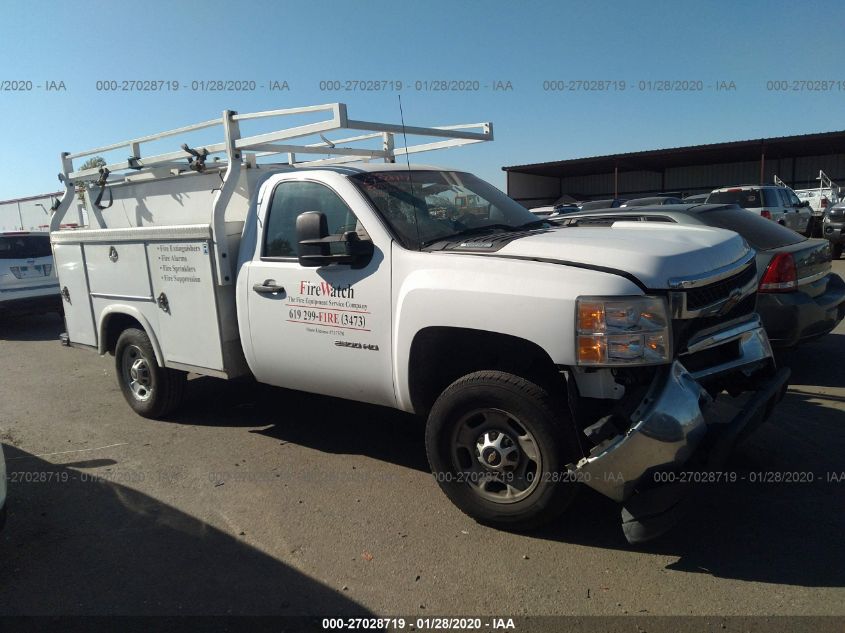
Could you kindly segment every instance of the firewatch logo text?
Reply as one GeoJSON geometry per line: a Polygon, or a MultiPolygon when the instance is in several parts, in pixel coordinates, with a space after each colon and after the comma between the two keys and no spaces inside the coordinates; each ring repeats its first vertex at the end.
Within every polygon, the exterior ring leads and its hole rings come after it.
{"type": "Polygon", "coordinates": [[[326,297],[354,299],[354,290],[350,284],[342,285],[333,285],[327,282],[314,283],[303,279],[300,283],[299,289],[300,295],[320,297],[326,297]]]}

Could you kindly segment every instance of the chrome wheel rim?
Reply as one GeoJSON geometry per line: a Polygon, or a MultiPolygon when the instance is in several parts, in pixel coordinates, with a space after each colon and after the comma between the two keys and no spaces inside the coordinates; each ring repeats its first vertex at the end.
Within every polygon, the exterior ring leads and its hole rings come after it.
{"type": "Polygon", "coordinates": [[[480,497],[491,502],[506,504],[518,502],[531,494],[538,486],[542,468],[542,456],[533,434],[513,415],[501,409],[481,408],[464,415],[456,426],[452,442],[452,461],[459,480],[480,497]]]}
{"type": "Polygon", "coordinates": [[[143,402],[149,400],[152,396],[153,392],[152,377],[152,369],[150,363],[143,354],[140,348],[135,345],[131,345],[124,349],[122,364],[122,370],[124,382],[129,388],[134,398],[139,401],[143,402]]]}

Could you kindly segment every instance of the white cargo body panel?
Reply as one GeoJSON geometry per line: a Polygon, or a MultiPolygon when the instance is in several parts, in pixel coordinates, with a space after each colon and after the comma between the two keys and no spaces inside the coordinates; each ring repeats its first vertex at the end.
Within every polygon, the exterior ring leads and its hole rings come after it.
{"type": "MultiPolygon", "coordinates": [[[[160,343],[165,353],[167,362],[225,370],[216,299],[216,289],[209,248],[209,240],[201,241],[172,241],[150,242],[146,245],[154,296],[158,298],[160,310],[158,314],[160,343]]],[[[228,293],[232,287],[226,287],[228,293]]]]}
{"type": "MultiPolygon", "coordinates": [[[[109,185],[102,206],[110,205],[103,210],[93,205],[91,190],[85,190],[85,197],[92,228],[100,227],[112,229],[118,228],[191,225],[197,223],[208,224],[216,196],[221,186],[222,171],[219,166],[202,173],[184,171],[177,175],[148,173],[128,176],[121,182],[109,185]]],[[[224,212],[227,220],[244,220],[248,209],[251,188],[254,180],[263,170],[244,170],[239,174],[238,183],[224,212]]]]}
{"type": "Polygon", "coordinates": [[[55,264],[60,281],[65,315],[65,321],[68,337],[77,344],[96,347],[97,341],[87,280],[87,275],[81,243],[70,243],[62,242],[53,246],[55,264]]]}
{"type": "MultiPolygon", "coordinates": [[[[62,282],[68,289],[69,300],[64,300],[69,343],[103,347],[102,334],[106,320],[115,313],[133,316],[146,328],[157,346],[165,366],[227,377],[241,375],[246,371],[236,329],[228,325],[235,322],[234,286],[218,286],[211,254],[211,228],[207,225],[182,225],[114,229],[63,231],[53,235],[54,248],[63,271],[62,282]]],[[[242,229],[242,221],[226,224],[229,235],[239,235],[242,229]]]]}
{"type": "Polygon", "coordinates": [[[90,292],[92,297],[111,297],[130,298],[148,301],[152,299],[149,274],[147,268],[146,246],[142,243],[114,243],[89,243],[84,246],[85,258],[90,292]]]}

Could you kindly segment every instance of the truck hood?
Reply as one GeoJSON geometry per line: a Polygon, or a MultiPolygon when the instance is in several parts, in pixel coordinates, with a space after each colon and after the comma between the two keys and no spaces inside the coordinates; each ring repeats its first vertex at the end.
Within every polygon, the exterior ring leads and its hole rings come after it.
{"type": "Polygon", "coordinates": [[[533,234],[511,241],[494,254],[500,256],[558,261],[619,270],[633,275],[648,288],[661,289],[669,288],[669,279],[699,276],[734,263],[750,251],[743,237],[731,231],[707,227],[647,222],[623,222],[607,227],[561,227],[533,234]]]}

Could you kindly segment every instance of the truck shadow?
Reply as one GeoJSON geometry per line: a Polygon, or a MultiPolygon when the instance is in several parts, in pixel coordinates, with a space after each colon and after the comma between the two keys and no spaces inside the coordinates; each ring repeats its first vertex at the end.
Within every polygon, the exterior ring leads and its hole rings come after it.
{"type": "Polygon", "coordinates": [[[832,333],[813,341],[808,342],[791,349],[776,350],[775,356],[778,363],[791,368],[793,373],[791,380],[792,384],[812,385],[816,387],[844,387],[843,372],[840,368],[845,360],[845,334],[837,333],[832,333]]]}
{"type": "Polygon", "coordinates": [[[47,313],[43,314],[18,316],[6,315],[0,315],[0,340],[21,341],[40,341],[53,340],[58,341],[60,335],[64,330],[63,318],[58,313],[47,313]]]}
{"type": "Polygon", "coordinates": [[[424,445],[425,422],[418,417],[387,408],[264,385],[251,381],[230,383],[211,378],[198,377],[189,381],[188,396],[190,403],[175,414],[172,421],[179,424],[244,427],[267,427],[251,432],[332,454],[357,454],[425,472],[429,471],[424,445]]]}
{"type": "Polygon", "coordinates": [[[845,505],[845,428],[840,410],[819,406],[803,395],[787,394],[779,412],[737,449],[725,471],[737,473],[736,483],[699,484],[685,502],[685,513],[678,525],[655,541],[637,546],[628,545],[620,530],[619,505],[591,490],[584,490],[563,520],[532,535],[539,538],[594,547],[620,549],[680,557],[665,569],[749,581],[817,587],[845,587],[845,567],[831,562],[845,559],[845,514],[842,510],[845,505]],[[812,481],[794,482],[773,481],[781,473],[811,473],[812,481]]]}
{"type": "MultiPolygon", "coordinates": [[[[91,464],[56,465],[7,445],[5,451],[9,473],[16,473],[9,487],[9,513],[7,525],[0,535],[0,610],[3,615],[263,615],[310,616],[371,615],[364,607],[236,538],[130,487],[96,478],[96,471],[84,471],[91,464]],[[49,482],[38,481],[49,475],[49,482]]],[[[275,621],[271,630],[295,628],[298,620],[275,621]]],[[[320,623],[314,620],[306,627],[316,629],[320,623]]]]}
{"type": "MultiPolygon", "coordinates": [[[[845,557],[841,535],[845,530],[845,484],[826,480],[827,474],[845,471],[841,456],[845,453],[845,431],[840,410],[818,404],[813,396],[790,392],[770,422],[749,438],[739,449],[725,470],[737,472],[737,482],[698,486],[687,501],[685,515],[674,529],[650,544],[630,546],[621,535],[619,505],[585,487],[563,519],[539,531],[528,533],[526,537],[600,548],[625,550],[679,557],[666,569],[750,581],[808,586],[845,586],[845,568],[829,563],[845,557]],[[813,472],[815,481],[809,483],[751,482],[752,475],[763,472],[813,472]]],[[[267,428],[249,431],[329,453],[359,454],[421,471],[428,471],[423,445],[424,427],[422,420],[387,409],[257,385],[225,385],[209,379],[193,386],[191,400],[202,404],[177,422],[267,428]]]]}

